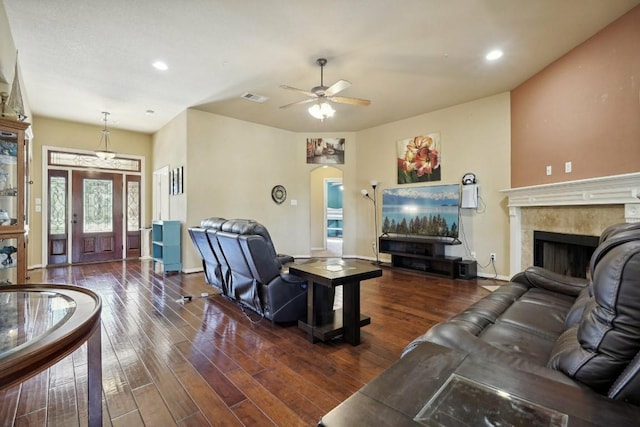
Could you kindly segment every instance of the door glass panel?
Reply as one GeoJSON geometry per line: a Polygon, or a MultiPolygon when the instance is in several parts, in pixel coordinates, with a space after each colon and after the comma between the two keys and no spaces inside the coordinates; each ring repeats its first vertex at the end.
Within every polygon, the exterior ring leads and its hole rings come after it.
{"type": "Polygon", "coordinates": [[[83,184],[84,198],[83,202],[84,206],[83,231],[86,233],[113,232],[113,220],[112,216],[113,210],[113,183],[111,180],[89,179],[84,179],[83,184]]]}
{"type": "Polygon", "coordinates": [[[127,181],[127,231],[135,231],[139,230],[140,226],[140,206],[139,202],[140,198],[140,183],[136,181],[127,181]]]}
{"type": "Polygon", "coordinates": [[[66,200],[66,177],[52,176],[50,179],[50,186],[49,190],[50,198],[50,211],[49,224],[50,234],[65,234],[66,232],[67,217],[66,200]]]}
{"type": "Polygon", "coordinates": [[[62,166],[85,167],[105,169],[111,169],[127,171],[141,171],[140,161],[135,159],[118,158],[112,159],[100,159],[94,154],[90,154],[70,153],[53,151],[48,154],[50,154],[49,165],[62,166]]]}

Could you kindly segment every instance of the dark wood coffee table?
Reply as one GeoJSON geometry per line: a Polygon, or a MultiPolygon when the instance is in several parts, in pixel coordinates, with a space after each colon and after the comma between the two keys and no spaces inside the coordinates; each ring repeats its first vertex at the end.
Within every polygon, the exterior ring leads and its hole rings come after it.
{"type": "Polygon", "coordinates": [[[307,280],[309,284],[307,295],[307,322],[301,320],[297,323],[299,327],[308,333],[309,341],[313,343],[318,339],[325,341],[342,334],[345,341],[353,345],[360,345],[360,327],[370,323],[370,318],[360,314],[360,281],[381,276],[383,271],[377,266],[365,261],[349,260],[312,260],[305,263],[294,263],[288,265],[290,273],[307,280]],[[333,321],[326,324],[317,324],[317,317],[314,309],[315,287],[313,283],[330,288],[343,285],[343,309],[336,311],[333,321]]]}
{"type": "Polygon", "coordinates": [[[640,415],[640,408],[623,402],[610,400],[589,390],[519,370],[431,343],[425,343],[420,345],[322,418],[319,425],[327,427],[342,426],[416,426],[433,425],[450,426],[473,425],[534,425],[571,426],[575,425],[618,426],[637,425],[640,415]]]}

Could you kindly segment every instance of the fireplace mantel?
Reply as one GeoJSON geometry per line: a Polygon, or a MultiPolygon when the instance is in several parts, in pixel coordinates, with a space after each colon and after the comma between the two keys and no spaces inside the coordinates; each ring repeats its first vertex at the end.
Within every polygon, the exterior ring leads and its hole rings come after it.
{"type": "Polygon", "coordinates": [[[521,270],[522,250],[522,233],[521,208],[565,206],[602,205],[624,205],[624,214],[626,222],[640,222],[640,173],[627,174],[593,178],[501,190],[508,198],[510,221],[510,270],[511,276],[521,270]]]}
{"type": "Polygon", "coordinates": [[[578,180],[509,189],[500,191],[509,197],[508,207],[550,206],[586,205],[603,204],[640,204],[640,173],[627,174],[578,180]]]}

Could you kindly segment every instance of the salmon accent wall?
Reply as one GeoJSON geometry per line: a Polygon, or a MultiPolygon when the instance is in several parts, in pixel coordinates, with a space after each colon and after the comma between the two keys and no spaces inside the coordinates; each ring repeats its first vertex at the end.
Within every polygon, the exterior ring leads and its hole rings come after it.
{"type": "Polygon", "coordinates": [[[640,6],[638,6],[516,88],[511,93],[511,188],[636,172],[640,171],[640,48],[640,6]],[[565,173],[565,162],[571,162],[571,173],[565,173]],[[546,175],[546,166],[551,166],[552,174],[546,175]]]}

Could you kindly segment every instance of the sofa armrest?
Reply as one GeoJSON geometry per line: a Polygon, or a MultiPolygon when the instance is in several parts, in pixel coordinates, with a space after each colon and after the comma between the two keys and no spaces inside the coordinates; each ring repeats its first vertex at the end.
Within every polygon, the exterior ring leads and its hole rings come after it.
{"type": "Polygon", "coordinates": [[[289,255],[283,254],[277,254],[278,261],[280,262],[280,265],[285,266],[283,265],[295,261],[294,257],[289,255]]]}
{"type": "Polygon", "coordinates": [[[571,296],[577,296],[583,289],[589,285],[589,280],[582,278],[577,278],[556,273],[541,267],[532,266],[528,268],[524,271],[513,276],[511,281],[524,284],[528,286],[540,288],[552,291],[571,296]]]}

